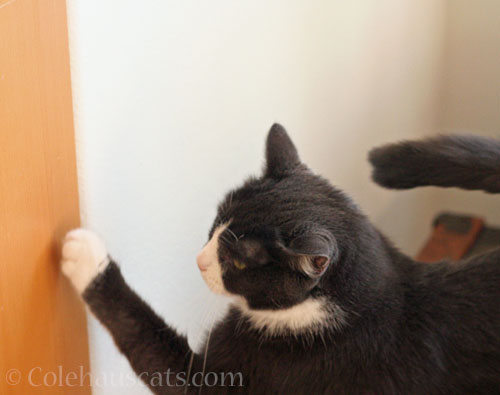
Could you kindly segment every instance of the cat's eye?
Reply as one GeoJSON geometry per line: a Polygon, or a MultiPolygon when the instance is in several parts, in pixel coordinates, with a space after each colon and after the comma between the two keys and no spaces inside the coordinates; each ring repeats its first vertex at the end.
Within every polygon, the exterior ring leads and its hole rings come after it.
{"type": "Polygon", "coordinates": [[[246,265],[243,263],[239,261],[235,260],[234,259],[233,263],[236,268],[240,270],[242,270],[246,268],[246,265]]]}

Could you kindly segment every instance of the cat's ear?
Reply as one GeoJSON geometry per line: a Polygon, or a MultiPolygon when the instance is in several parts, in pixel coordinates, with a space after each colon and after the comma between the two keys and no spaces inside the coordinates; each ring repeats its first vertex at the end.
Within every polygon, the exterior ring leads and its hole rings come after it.
{"type": "Polygon", "coordinates": [[[338,250],[336,241],[329,231],[319,228],[314,228],[292,239],[285,248],[289,255],[292,266],[312,278],[319,278],[324,274],[332,262],[336,260],[338,255],[338,250]]]}
{"type": "Polygon", "coordinates": [[[297,150],[283,126],[275,122],[268,133],[266,144],[266,159],[265,176],[275,178],[279,178],[285,176],[295,169],[301,163],[299,157],[297,150]]]}

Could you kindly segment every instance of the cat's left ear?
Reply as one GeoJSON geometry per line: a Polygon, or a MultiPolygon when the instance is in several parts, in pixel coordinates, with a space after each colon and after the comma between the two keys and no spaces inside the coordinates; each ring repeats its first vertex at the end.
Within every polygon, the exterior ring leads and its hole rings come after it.
{"type": "Polygon", "coordinates": [[[269,131],[266,143],[266,161],[265,176],[275,178],[280,178],[286,176],[301,164],[298,153],[296,148],[283,126],[279,124],[275,123],[269,131]]]}
{"type": "Polygon", "coordinates": [[[295,268],[312,278],[319,278],[324,274],[333,261],[337,260],[338,252],[337,242],[330,232],[324,229],[320,229],[316,228],[294,238],[285,248],[290,257],[291,263],[295,268]]]}

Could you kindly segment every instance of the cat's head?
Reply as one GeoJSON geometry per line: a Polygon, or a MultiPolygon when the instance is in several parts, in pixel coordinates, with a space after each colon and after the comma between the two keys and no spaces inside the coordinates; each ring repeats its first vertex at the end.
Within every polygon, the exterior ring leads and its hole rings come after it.
{"type": "Polygon", "coordinates": [[[262,177],[249,179],[240,187],[228,193],[218,208],[218,213],[209,235],[209,241],[200,253],[197,260],[202,275],[209,288],[217,293],[241,296],[251,310],[273,310],[286,309],[302,303],[319,292],[324,278],[334,273],[346,247],[345,237],[351,229],[352,217],[357,215],[357,208],[342,193],[331,186],[327,181],[311,172],[301,161],[294,145],[282,126],[275,123],[269,132],[266,144],[266,162],[262,177]]]}

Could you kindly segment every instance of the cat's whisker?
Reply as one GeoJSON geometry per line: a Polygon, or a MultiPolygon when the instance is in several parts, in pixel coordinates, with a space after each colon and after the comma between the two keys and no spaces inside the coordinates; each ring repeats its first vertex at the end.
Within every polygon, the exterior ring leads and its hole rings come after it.
{"type": "Polygon", "coordinates": [[[227,239],[227,237],[223,234],[225,233],[221,233],[219,236],[219,241],[221,241],[227,245],[230,245],[231,244],[231,240],[227,239]]]}
{"type": "Polygon", "coordinates": [[[202,368],[202,384],[199,389],[198,394],[201,394],[202,389],[205,376],[206,364],[208,351],[212,330],[214,326],[214,322],[212,322],[212,324],[208,333],[206,342],[205,347],[203,363],[202,368]]]}
{"type": "Polygon", "coordinates": [[[234,237],[236,241],[239,241],[239,239],[233,231],[228,227],[226,229],[230,235],[231,234],[234,237]]]}
{"type": "Polygon", "coordinates": [[[194,361],[194,353],[192,350],[191,353],[189,364],[188,367],[186,383],[184,389],[184,394],[188,394],[187,393],[189,386],[190,383],[189,383],[191,375],[192,366],[194,361]]]}
{"type": "Polygon", "coordinates": [[[209,315],[213,314],[213,307],[215,303],[213,299],[211,298],[209,303],[204,310],[203,316],[201,320],[201,324],[200,325],[203,331],[205,331],[209,330],[212,324],[209,319],[209,315]]]}

